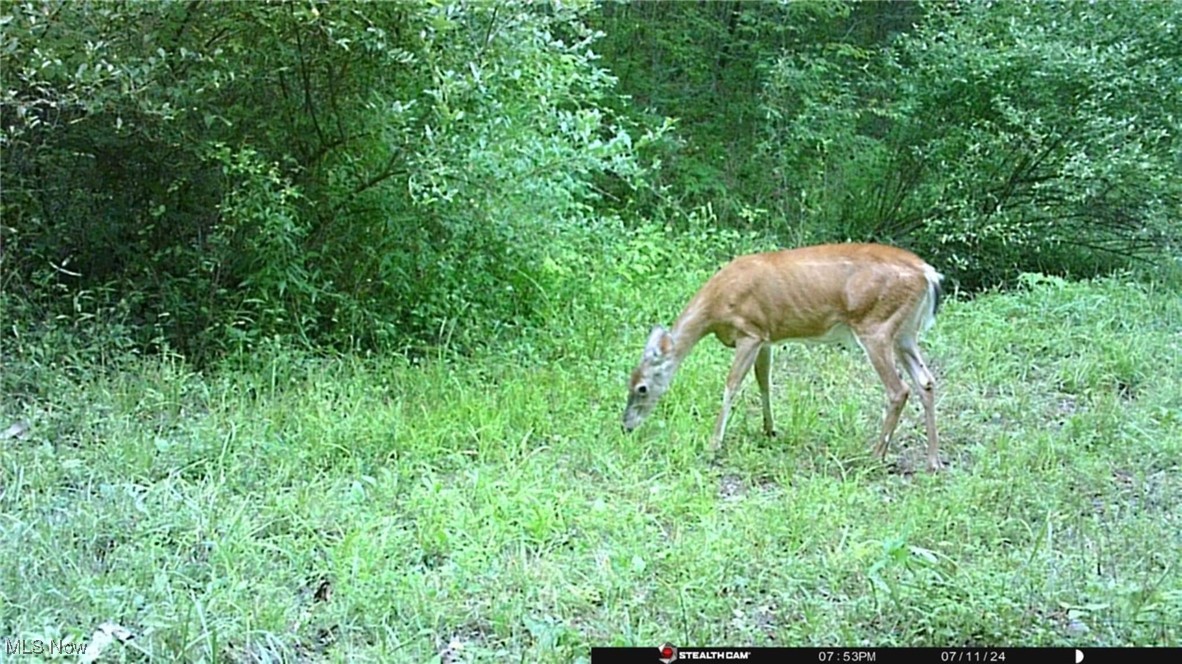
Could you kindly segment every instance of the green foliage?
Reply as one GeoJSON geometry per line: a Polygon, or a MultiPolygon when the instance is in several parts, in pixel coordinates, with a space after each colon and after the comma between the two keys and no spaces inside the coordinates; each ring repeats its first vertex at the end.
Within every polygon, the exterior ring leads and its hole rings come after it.
{"type": "Polygon", "coordinates": [[[1176,84],[1182,73],[1178,58],[1163,45],[1176,43],[1179,8],[1176,4],[1113,3],[1102,7],[1066,4],[1016,5],[989,12],[971,11],[953,20],[934,22],[929,31],[943,30],[946,38],[936,41],[923,30],[904,45],[900,66],[919,71],[912,112],[950,130],[924,140],[925,159],[945,172],[941,182],[919,187],[917,199],[933,211],[921,239],[929,246],[944,245],[951,264],[975,281],[998,281],[1026,268],[1077,276],[1125,264],[1128,256],[1155,256],[1179,248],[1175,217],[1182,204],[1182,191],[1175,176],[1182,118],[1182,91],[1176,84]]]}
{"type": "Polygon", "coordinates": [[[708,3],[604,3],[602,11],[589,19],[606,33],[601,45],[604,61],[620,79],[618,107],[639,125],[669,129],[662,140],[653,142],[647,154],[661,166],[632,203],[640,216],[681,227],[686,211],[712,206],[724,226],[746,230],[766,229],[766,202],[779,196],[774,183],[767,176],[768,161],[756,152],[762,120],[759,92],[765,67],[782,49],[794,49],[817,33],[846,28],[842,20],[852,12],[848,3],[824,1],[777,3],[712,2],[708,3]]]}
{"type": "Polygon", "coordinates": [[[14,2],[3,5],[0,173],[3,253],[0,282],[43,316],[77,320],[79,300],[118,314],[138,348],[177,350],[198,362],[269,343],[355,350],[463,350],[548,331],[582,310],[626,317],[617,288],[667,288],[642,281],[649,270],[680,264],[687,273],[710,269],[740,250],[844,239],[890,241],[917,250],[965,289],[1014,284],[1024,270],[1085,277],[1145,261],[1157,269],[1178,254],[1180,71],[1177,3],[852,3],[827,0],[785,3],[477,3],[417,1],[356,6],[336,3],[14,2]]]}
{"type": "MultiPolygon", "coordinates": [[[[591,211],[599,195],[592,182],[606,174],[629,187],[644,176],[633,152],[656,134],[634,138],[599,103],[614,81],[596,62],[590,45],[599,37],[580,22],[588,5],[482,4],[420,2],[368,4],[363,13],[348,5],[237,3],[23,3],[6,5],[3,92],[5,240],[13,260],[3,265],[11,283],[60,285],[67,294],[108,287],[122,297],[153,334],[162,326],[170,342],[199,358],[277,335],[304,342],[354,347],[423,345],[453,339],[465,347],[544,314],[548,305],[547,258],[580,251],[600,230],[591,211]]],[[[68,300],[38,289],[46,306],[59,311],[68,300]]]]}
{"type": "Polygon", "coordinates": [[[419,98],[391,103],[379,159],[408,154],[407,200],[400,200],[389,187],[371,189],[350,202],[360,222],[373,225],[364,243],[347,243],[340,248],[363,262],[346,271],[364,296],[358,299],[349,326],[360,335],[395,323],[411,330],[410,339],[450,338],[457,328],[467,346],[498,326],[515,326],[552,306],[556,259],[578,254],[606,229],[589,213],[596,196],[590,177],[607,171],[627,181],[641,174],[632,157],[633,139],[595,104],[612,81],[594,62],[589,46],[596,36],[581,26],[569,10],[554,16],[490,6],[455,7],[436,14],[422,46],[421,65],[430,82],[419,98]],[[392,305],[402,310],[400,319],[377,314],[392,305]]]}
{"type": "Polygon", "coordinates": [[[223,327],[227,339],[238,341],[243,349],[252,348],[262,338],[281,336],[296,340],[306,331],[316,330],[315,321],[307,309],[316,304],[320,289],[307,265],[316,264],[315,250],[304,245],[309,230],[298,206],[299,191],[281,175],[275,165],[264,163],[256,151],[248,148],[233,152],[223,145],[215,145],[210,152],[209,160],[220,165],[226,182],[217,222],[211,227],[201,259],[201,279],[196,281],[194,292],[169,292],[180,297],[168,310],[180,312],[185,320],[204,320],[223,327]],[[184,311],[187,303],[202,302],[202,289],[214,296],[207,301],[211,309],[193,313],[184,311]],[[244,275],[231,289],[223,280],[223,275],[244,275]]]}
{"type": "Polygon", "coordinates": [[[900,37],[883,58],[843,43],[802,56],[781,58],[771,72],[766,102],[772,119],[764,152],[780,158],[781,170],[795,192],[785,214],[809,216],[823,231],[840,236],[904,242],[918,249],[968,288],[1011,282],[1024,269],[1084,276],[1177,252],[1180,240],[1175,218],[1182,207],[1182,194],[1177,177],[1182,99],[1177,41],[1177,3],[995,3],[931,9],[918,29],[900,37]]]}

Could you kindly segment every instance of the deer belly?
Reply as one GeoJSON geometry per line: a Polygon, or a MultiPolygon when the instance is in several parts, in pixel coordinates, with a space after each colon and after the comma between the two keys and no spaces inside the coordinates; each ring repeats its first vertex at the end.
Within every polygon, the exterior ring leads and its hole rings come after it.
{"type": "Polygon", "coordinates": [[[849,326],[843,323],[838,323],[833,326],[820,335],[809,337],[803,337],[790,340],[808,344],[820,344],[841,345],[853,349],[859,348],[860,345],[849,326]]]}

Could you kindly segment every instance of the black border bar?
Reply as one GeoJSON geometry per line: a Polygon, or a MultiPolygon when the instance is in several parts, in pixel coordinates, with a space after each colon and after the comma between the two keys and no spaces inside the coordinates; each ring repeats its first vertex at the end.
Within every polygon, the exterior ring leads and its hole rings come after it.
{"type": "Polygon", "coordinates": [[[658,646],[646,647],[592,647],[591,664],[621,663],[668,664],[672,662],[747,662],[754,664],[782,662],[786,655],[791,662],[805,664],[1034,664],[1099,664],[1122,661],[1132,654],[1154,651],[1182,653],[1182,647],[1136,648],[1113,648],[1069,647],[1049,648],[997,647],[849,648],[802,648],[798,647],[706,648],[678,647],[674,660],[662,659],[661,650],[658,646]]]}

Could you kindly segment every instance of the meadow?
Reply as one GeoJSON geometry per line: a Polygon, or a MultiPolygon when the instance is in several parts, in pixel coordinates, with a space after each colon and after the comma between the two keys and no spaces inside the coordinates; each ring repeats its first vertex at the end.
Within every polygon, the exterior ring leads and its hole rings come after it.
{"type": "Polygon", "coordinates": [[[101,661],[214,661],[587,662],[592,645],[947,645],[1180,645],[1182,617],[1182,300],[1176,290],[1119,277],[1076,283],[1028,275],[1013,292],[948,297],[923,345],[938,380],[937,405],[945,473],[924,472],[921,408],[913,396],[885,464],[868,456],[884,405],[883,388],[861,356],[841,348],[786,345],[776,354],[772,377],[778,438],[761,434],[758,393],[750,376],[733,414],[723,454],[713,459],[705,451],[731,353],[709,338],[693,352],[653,417],[629,437],[619,431],[626,381],[652,323],[670,321],[703,274],[695,271],[643,295],[625,293],[616,309],[571,310],[566,320],[474,357],[320,357],[276,347],[199,371],[176,357],[82,356],[15,339],[6,362],[1,426],[23,421],[0,442],[1,634],[10,638],[87,640],[104,621],[125,627],[135,639],[110,645],[101,661]]]}

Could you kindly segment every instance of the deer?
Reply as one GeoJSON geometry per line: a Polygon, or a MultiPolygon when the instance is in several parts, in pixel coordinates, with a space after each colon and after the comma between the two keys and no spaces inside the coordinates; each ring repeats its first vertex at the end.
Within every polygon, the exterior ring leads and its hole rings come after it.
{"type": "Polygon", "coordinates": [[[911,390],[896,369],[901,364],[920,395],[927,437],[926,466],[931,473],[942,470],[935,413],[935,380],[919,348],[919,336],[933,326],[941,301],[943,275],[911,251],[890,245],[869,243],[836,243],[768,251],[738,256],[717,270],[692,297],[669,329],[659,324],[652,327],[640,361],[630,375],[622,428],[626,434],[632,432],[648,417],[667,390],[683,361],[698,343],[711,334],[734,353],[709,445],[713,454],[720,452],[732,406],[743,382],[752,367],[761,392],[763,429],[768,438],[776,436],[771,407],[771,372],[773,348],[791,342],[838,344],[861,348],[885,388],[887,400],[880,433],[870,452],[875,460],[884,460],[911,390]]]}

